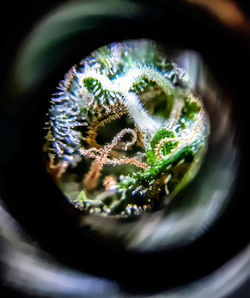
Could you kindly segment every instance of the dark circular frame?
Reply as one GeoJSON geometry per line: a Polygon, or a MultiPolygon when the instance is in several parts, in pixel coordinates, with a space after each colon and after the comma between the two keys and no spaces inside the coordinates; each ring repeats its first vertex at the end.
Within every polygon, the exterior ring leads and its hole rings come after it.
{"type": "MultiPolygon", "coordinates": [[[[160,291],[184,285],[207,276],[241,252],[249,243],[249,224],[247,191],[249,157],[247,140],[248,128],[248,111],[245,107],[248,84],[248,79],[242,71],[250,68],[249,51],[250,43],[234,32],[230,32],[212,16],[200,8],[178,1],[157,1],[150,1],[91,1],[92,5],[96,4],[96,13],[86,14],[84,31],[79,24],[83,20],[76,20],[75,31],[64,39],[58,39],[49,50],[50,60],[43,66],[49,69],[37,84],[32,85],[29,89],[17,94],[12,88],[11,77],[4,86],[5,90],[1,113],[4,120],[1,130],[8,130],[1,153],[1,196],[11,215],[16,218],[27,233],[33,239],[47,252],[62,264],[82,271],[116,281],[122,288],[132,293],[141,293],[149,291],[160,291]],[[91,232],[91,227],[81,225],[83,214],[67,202],[60,191],[50,179],[45,169],[42,157],[42,152],[44,117],[48,109],[49,102],[45,100],[50,98],[51,92],[69,68],[98,47],[115,41],[141,38],[153,39],[178,49],[189,48],[200,53],[211,69],[221,86],[231,94],[234,121],[237,125],[236,141],[240,149],[238,159],[239,166],[235,188],[231,194],[230,201],[223,213],[207,231],[193,242],[177,247],[151,251],[129,250],[110,240],[101,239],[91,232]],[[63,52],[63,63],[50,64],[54,60],[59,61],[57,55],[58,48],[63,52]],[[108,15],[106,10],[101,8],[110,4],[110,11],[108,15]],[[115,8],[112,14],[112,4],[115,8]]],[[[198,181],[194,180],[193,186],[198,181]]]]}

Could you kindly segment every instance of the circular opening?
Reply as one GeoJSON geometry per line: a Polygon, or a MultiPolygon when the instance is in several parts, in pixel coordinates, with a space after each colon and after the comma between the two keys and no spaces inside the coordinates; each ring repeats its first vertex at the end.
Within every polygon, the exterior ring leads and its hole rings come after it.
{"type": "Polygon", "coordinates": [[[209,120],[201,99],[194,94],[191,80],[188,74],[168,57],[161,52],[157,43],[146,39],[115,43],[102,47],[92,53],[78,65],[71,68],[59,84],[58,90],[52,98],[48,116],[46,141],[44,147],[47,171],[67,198],[75,207],[92,214],[100,214],[106,216],[120,216],[125,217],[142,214],[146,211],[154,211],[167,205],[185,185],[190,182],[199,169],[206,148],[209,131],[209,120]]]}
{"type": "MultiPolygon", "coordinates": [[[[144,22],[138,17],[127,20],[128,27],[124,28],[121,22],[125,16],[116,19],[112,14],[105,16],[105,29],[100,26],[101,16],[95,19],[96,23],[92,23],[77,6],[61,8],[46,18],[32,31],[19,52],[13,74],[15,91],[29,90],[42,106],[39,116],[44,121],[38,125],[46,128],[41,138],[45,165],[50,176],[61,192],[52,189],[44,195],[44,200],[55,207],[51,213],[51,219],[61,210],[62,199],[70,201],[72,209],[79,210],[75,219],[70,207],[66,206],[74,226],[87,229],[102,239],[126,248],[148,250],[163,249],[192,241],[208,229],[220,215],[230,196],[237,173],[237,148],[234,142],[235,126],[229,97],[210,70],[202,54],[184,47],[185,39],[179,45],[174,36],[169,42],[149,39],[125,39],[130,29],[138,22],[136,36],[143,35],[144,22]],[[114,27],[110,36],[102,32],[114,27]],[[47,32],[57,31],[57,35],[52,38],[47,32]],[[85,44],[86,38],[91,43],[85,44]],[[86,21],[91,27],[86,26],[86,21]]],[[[153,32],[148,28],[148,36],[153,32]]]]}

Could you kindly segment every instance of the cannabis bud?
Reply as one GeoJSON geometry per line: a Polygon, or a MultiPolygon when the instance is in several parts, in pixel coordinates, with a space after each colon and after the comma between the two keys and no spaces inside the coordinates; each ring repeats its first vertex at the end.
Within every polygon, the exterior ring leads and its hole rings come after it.
{"type": "Polygon", "coordinates": [[[91,213],[126,217],[132,215],[137,215],[160,208],[170,201],[196,174],[205,151],[209,132],[209,122],[201,100],[193,94],[188,75],[172,61],[163,55],[155,42],[144,40],[110,44],[93,52],[78,65],[71,68],[59,85],[59,90],[52,99],[48,115],[47,132],[44,150],[46,157],[47,170],[58,186],[75,207],[91,213]]]}

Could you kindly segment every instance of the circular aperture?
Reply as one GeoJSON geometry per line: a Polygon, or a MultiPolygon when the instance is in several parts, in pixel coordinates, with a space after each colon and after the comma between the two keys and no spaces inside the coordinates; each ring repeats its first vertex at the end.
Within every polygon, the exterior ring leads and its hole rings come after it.
{"type": "Polygon", "coordinates": [[[44,147],[47,169],[52,178],[68,199],[75,207],[90,213],[126,217],[161,208],[171,201],[175,196],[197,173],[206,148],[209,131],[209,120],[201,99],[193,93],[190,76],[162,51],[160,46],[148,39],[115,43],[99,48],[70,69],[59,84],[58,90],[52,97],[48,117],[46,141],[44,147]]]}

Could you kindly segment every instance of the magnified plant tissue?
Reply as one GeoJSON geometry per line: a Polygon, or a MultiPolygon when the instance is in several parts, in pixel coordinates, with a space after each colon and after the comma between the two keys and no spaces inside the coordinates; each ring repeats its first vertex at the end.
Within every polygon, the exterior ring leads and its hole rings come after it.
{"type": "Polygon", "coordinates": [[[72,67],[60,83],[56,95],[52,98],[48,116],[44,149],[48,172],[65,195],[75,207],[93,214],[124,216],[137,215],[160,208],[168,203],[196,174],[205,151],[209,129],[208,118],[200,99],[193,94],[188,76],[183,70],[162,54],[154,42],[145,40],[116,43],[103,47],[92,53],[77,66],[72,67]]]}

